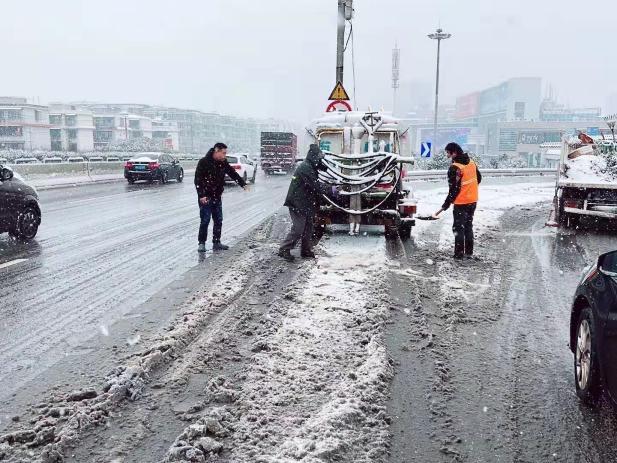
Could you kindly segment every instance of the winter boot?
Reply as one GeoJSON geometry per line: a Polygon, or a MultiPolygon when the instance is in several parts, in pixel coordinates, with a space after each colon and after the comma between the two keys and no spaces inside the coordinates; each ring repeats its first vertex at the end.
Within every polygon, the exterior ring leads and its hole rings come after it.
{"type": "Polygon", "coordinates": [[[289,262],[293,262],[295,259],[295,257],[291,254],[290,250],[286,249],[282,249],[278,251],[277,255],[281,257],[289,262]]]}
{"type": "Polygon", "coordinates": [[[224,251],[229,249],[229,246],[226,245],[219,242],[215,242],[214,244],[213,242],[213,250],[216,251],[224,251]]]}
{"type": "Polygon", "coordinates": [[[206,247],[205,243],[199,243],[198,246],[198,252],[202,253],[206,252],[206,247]]]}

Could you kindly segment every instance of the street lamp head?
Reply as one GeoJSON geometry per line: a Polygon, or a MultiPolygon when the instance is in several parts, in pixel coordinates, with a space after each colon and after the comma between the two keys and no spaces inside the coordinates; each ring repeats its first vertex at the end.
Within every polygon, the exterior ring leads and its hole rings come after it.
{"type": "Polygon", "coordinates": [[[453,35],[448,33],[444,33],[442,29],[438,28],[435,33],[430,34],[427,36],[431,39],[438,40],[443,40],[448,39],[453,35]]]}

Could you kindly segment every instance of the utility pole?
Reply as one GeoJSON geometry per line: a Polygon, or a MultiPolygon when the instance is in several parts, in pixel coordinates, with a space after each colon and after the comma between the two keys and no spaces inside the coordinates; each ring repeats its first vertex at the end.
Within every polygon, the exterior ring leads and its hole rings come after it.
{"type": "Polygon", "coordinates": [[[440,65],[440,49],[441,41],[448,39],[453,35],[446,33],[444,33],[442,29],[438,28],[435,33],[429,34],[428,36],[430,39],[437,40],[437,56],[436,77],[435,98],[434,121],[434,128],[433,149],[437,150],[438,148],[437,144],[438,122],[439,87],[440,65]]]}
{"type": "Polygon", "coordinates": [[[336,81],[343,83],[344,75],[344,64],[345,42],[345,21],[353,19],[353,0],[338,0],[338,10],[337,33],[337,47],[336,70],[336,81]]]}

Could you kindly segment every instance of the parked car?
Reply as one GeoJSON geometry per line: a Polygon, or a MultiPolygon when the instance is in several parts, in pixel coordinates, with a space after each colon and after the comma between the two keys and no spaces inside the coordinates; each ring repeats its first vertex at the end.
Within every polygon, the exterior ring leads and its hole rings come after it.
{"type": "Polygon", "coordinates": [[[9,164],[8,159],[4,158],[0,158],[0,165],[5,165],[9,164]]]}
{"type": "MultiPolygon", "coordinates": [[[[227,160],[229,163],[238,173],[244,180],[246,182],[255,183],[257,170],[257,163],[244,154],[237,154],[235,155],[228,155],[227,160]]],[[[232,181],[230,177],[226,175],[225,180],[229,182],[232,181]]]]}
{"type": "Polygon", "coordinates": [[[150,183],[154,181],[159,181],[164,184],[171,180],[175,180],[182,183],[184,176],[184,171],[178,160],[169,154],[162,153],[158,154],[154,153],[146,156],[128,160],[125,164],[124,171],[124,175],[130,185],[137,181],[145,180],[150,183]]]}
{"type": "Polygon", "coordinates": [[[15,159],[14,164],[18,165],[21,164],[33,164],[40,163],[39,159],[32,157],[21,157],[23,158],[19,158],[15,159]]]}
{"type": "Polygon", "coordinates": [[[62,163],[63,161],[61,157],[53,156],[55,157],[46,157],[43,159],[43,163],[47,164],[54,163],[62,163]]]}
{"type": "Polygon", "coordinates": [[[82,163],[86,162],[86,159],[84,157],[80,156],[71,156],[73,157],[68,157],[67,161],[70,163],[82,163]]]}
{"type": "Polygon", "coordinates": [[[120,162],[120,158],[115,156],[109,156],[105,158],[106,162],[120,162]]]}
{"type": "Polygon", "coordinates": [[[41,220],[41,210],[38,201],[38,195],[35,189],[24,181],[25,180],[15,173],[8,167],[0,165],[0,233],[8,232],[14,238],[27,241],[32,239],[36,236],[41,220]]]}
{"type": "Polygon", "coordinates": [[[602,389],[606,390],[613,403],[617,406],[617,369],[615,365],[617,358],[617,250],[600,256],[597,262],[586,271],[576,291],[572,308],[570,322],[570,348],[574,354],[574,371],[576,391],[580,399],[589,404],[594,404],[598,398],[602,389]]]}
{"type": "Polygon", "coordinates": [[[99,156],[88,157],[88,162],[104,162],[104,161],[103,157],[99,156]]]}

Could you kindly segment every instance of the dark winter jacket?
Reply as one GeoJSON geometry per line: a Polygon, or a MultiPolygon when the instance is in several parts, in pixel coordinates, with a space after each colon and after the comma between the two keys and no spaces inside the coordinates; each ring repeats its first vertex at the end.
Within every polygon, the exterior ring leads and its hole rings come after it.
{"type": "Polygon", "coordinates": [[[323,158],[323,154],[317,145],[311,145],[305,160],[299,164],[294,173],[284,205],[302,214],[309,215],[314,214],[321,200],[321,195],[330,193],[331,187],[328,185],[319,181],[318,176],[318,171],[324,168],[321,162],[323,158]]]}
{"type": "MultiPolygon", "coordinates": [[[[460,192],[461,188],[462,171],[454,165],[451,165],[448,171],[448,176],[449,192],[447,197],[442,206],[442,210],[447,210],[456,199],[460,192]]],[[[470,161],[470,157],[467,153],[463,153],[463,155],[458,156],[453,159],[453,163],[459,163],[464,165],[468,165],[470,161]]],[[[476,170],[478,184],[481,183],[482,177],[477,165],[476,170]]]]}
{"type": "Polygon", "coordinates": [[[247,184],[230,165],[227,160],[221,161],[216,161],[213,157],[214,149],[210,149],[206,155],[199,161],[196,168],[194,181],[197,193],[199,198],[207,197],[208,198],[219,199],[224,191],[225,173],[233,180],[243,187],[247,184]]]}

